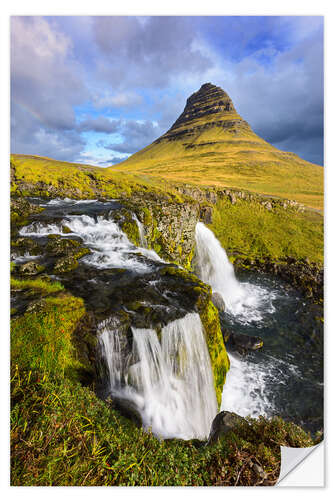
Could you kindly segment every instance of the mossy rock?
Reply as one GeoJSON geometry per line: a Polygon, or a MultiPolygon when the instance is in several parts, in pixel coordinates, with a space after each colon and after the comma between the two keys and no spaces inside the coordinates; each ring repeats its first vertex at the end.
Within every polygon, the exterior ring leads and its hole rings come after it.
{"type": "Polygon", "coordinates": [[[121,224],[121,228],[123,232],[127,235],[128,239],[136,246],[139,247],[140,245],[140,237],[139,230],[137,224],[134,220],[127,220],[121,224]]]}
{"type": "Polygon", "coordinates": [[[17,251],[17,249],[20,253],[24,253],[27,252],[32,255],[37,255],[41,252],[41,248],[39,246],[36,241],[30,238],[22,237],[21,237],[11,240],[11,249],[17,251]]]}
{"type": "Polygon", "coordinates": [[[34,261],[29,261],[19,266],[18,272],[23,275],[35,275],[39,274],[44,271],[45,267],[46,266],[41,265],[34,261]]]}
{"type": "Polygon", "coordinates": [[[77,251],[80,246],[80,242],[76,240],[70,239],[65,239],[58,235],[48,235],[48,242],[46,246],[46,252],[52,255],[59,256],[65,256],[70,255],[77,251]]]}
{"type": "Polygon", "coordinates": [[[220,325],[219,315],[218,311],[211,301],[210,296],[201,294],[197,302],[197,306],[199,313],[206,335],[207,345],[211,360],[216,394],[219,408],[221,404],[222,393],[227,373],[230,367],[230,363],[224,342],[223,336],[220,325]]]}
{"type": "Polygon", "coordinates": [[[69,272],[77,268],[78,266],[78,259],[92,252],[87,248],[83,247],[73,254],[65,257],[63,257],[57,260],[54,266],[54,272],[59,273],[64,273],[69,272]]]}

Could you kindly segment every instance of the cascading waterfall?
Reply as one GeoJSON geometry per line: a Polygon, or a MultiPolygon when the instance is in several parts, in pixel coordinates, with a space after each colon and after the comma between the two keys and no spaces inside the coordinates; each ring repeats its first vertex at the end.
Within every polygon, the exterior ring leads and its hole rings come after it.
{"type": "Polygon", "coordinates": [[[145,248],[137,248],[129,241],[126,235],[111,218],[106,218],[102,216],[93,217],[86,215],[74,216],[69,215],[60,222],[44,225],[38,222],[35,222],[21,229],[19,233],[23,236],[45,236],[51,234],[58,234],[63,236],[62,229],[63,224],[72,231],[65,235],[69,237],[72,235],[78,236],[83,239],[84,244],[92,250],[92,253],[82,259],[87,263],[95,266],[99,268],[123,268],[132,269],[138,272],[150,272],[152,262],[162,262],[159,256],[152,250],[145,248]]]}
{"type": "Polygon", "coordinates": [[[147,241],[145,235],[144,227],[143,225],[135,214],[134,213],[133,217],[138,227],[139,234],[140,240],[140,244],[142,248],[147,248],[147,241]]]}
{"type": "Polygon", "coordinates": [[[240,283],[236,278],[233,266],[229,260],[227,254],[214,235],[203,223],[199,222],[196,226],[195,236],[196,238],[196,271],[201,280],[211,286],[213,291],[221,294],[224,300],[227,312],[236,317],[238,321],[245,323],[262,320],[262,313],[271,312],[275,311],[272,301],[274,294],[268,292],[264,288],[247,283],[240,283]]]}
{"type": "MultiPolygon", "coordinates": [[[[108,369],[108,379],[110,395],[140,415],[144,429],[151,428],[153,433],[161,438],[204,439],[208,437],[212,422],[217,412],[217,404],[210,359],[199,314],[193,312],[164,326],[159,335],[152,329],[141,329],[132,327],[133,342],[131,348],[125,333],[117,329],[111,318],[99,326],[99,342],[102,354],[108,369]]],[[[81,259],[87,264],[100,268],[126,268],[138,273],[150,272],[157,262],[163,262],[155,252],[142,247],[135,247],[112,219],[112,212],[108,217],[83,215],[68,215],[57,223],[53,222],[47,225],[35,222],[21,229],[21,235],[39,237],[56,234],[66,237],[79,236],[92,253],[81,259]],[[64,224],[70,231],[64,235],[63,230],[64,224]]],[[[145,246],[144,229],[139,221],[134,217],[138,225],[142,246],[145,246]]],[[[65,200],[64,204],[69,205],[73,200],[65,200]]],[[[51,205],[61,205],[60,199],[51,205]]]]}
{"type": "Polygon", "coordinates": [[[139,412],[145,429],[151,428],[154,434],[163,438],[204,439],[208,437],[212,421],[217,412],[217,405],[210,360],[199,315],[195,313],[189,313],[183,318],[171,322],[161,330],[161,341],[155,330],[132,328],[133,336],[133,346],[131,352],[126,353],[121,333],[101,324],[99,341],[108,367],[110,389],[112,397],[124,401],[139,412]]]}
{"type": "MultiPolygon", "coordinates": [[[[211,285],[213,292],[219,292],[224,299],[227,315],[236,318],[239,323],[246,324],[253,322],[260,322],[266,314],[275,311],[272,301],[275,297],[274,292],[269,292],[262,287],[246,283],[240,283],[236,278],[233,266],[229,261],[226,253],[212,232],[203,223],[199,222],[196,227],[196,271],[201,280],[211,285]]],[[[261,415],[266,415],[270,413],[271,405],[265,393],[265,384],[272,370],[268,363],[254,364],[229,353],[230,367],[223,390],[221,410],[234,411],[243,416],[250,415],[254,417],[261,415]]]]}

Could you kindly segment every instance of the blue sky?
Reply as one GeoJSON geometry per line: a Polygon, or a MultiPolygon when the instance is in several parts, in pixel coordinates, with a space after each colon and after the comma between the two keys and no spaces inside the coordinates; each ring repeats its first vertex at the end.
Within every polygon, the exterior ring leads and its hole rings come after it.
{"type": "Polygon", "coordinates": [[[147,145],[170,128],[183,109],[187,98],[205,82],[210,82],[223,88],[231,97],[238,111],[259,135],[281,149],[294,152],[309,161],[323,164],[323,18],[318,16],[164,17],[97,17],[16,17],[11,17],[11,151],[15,153],[36,154],[67,161],[73,161],[104,166],[115,164],[147,145]]]}

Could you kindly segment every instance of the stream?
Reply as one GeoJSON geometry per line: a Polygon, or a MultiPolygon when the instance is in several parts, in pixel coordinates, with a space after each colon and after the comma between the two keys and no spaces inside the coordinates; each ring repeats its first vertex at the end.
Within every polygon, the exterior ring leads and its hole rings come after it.
{"type": "MultiPolygon", "coordinates": [[[[80,239],[92,252],[80,259],[78,268],[68,277],[51,276],[61,280],[72,293],[82,296],[101,319],[98,326],[100,353],[106,365],[108,382],[106,393],[130,405],[140,415],[144,428],[151,428],[154,433],[163,438],[178,437],[183,439],[206,438],[217,409],[209,356],[199,315],[194,311],[185,289],[179,291],[160,271],[168,265],[152,250],[146,248],[144,228],[134,214],[133,219],[138,225],[141,243],[139,248],[132,244],[121,230],[113,215],[122,207],[115,199],[105,203],[94,200],[53,200],[48,202],[35,198],[29,200],[46,208],[32,223],[20,229],[20,235],[44,243],[52,233],[68,239],[80,239]],[[131,316],[131,342],[125,339],[120,313],[121,308],[131,316]],[[144,322],[139,308],[148,307],[151,313],[144,322]],[[62,233],[65,225],[68,233],[62,233]]],[[[264,347],[241,355],[231,346],[227,346],[231,365],[223,391],[221,409],[252,417],[277,415],[301,425],[312,433],[323,427],[323,327],[320,320],[321,310],[283,282],[267,275],[249,272],[235,273],[226,253],[210,230],[202,223],[198,223],[196,230],[196,250],[195,269],[197,275],[223,297],[226,308],[220,315],[222,327],[237,333],[262,338],[264,347]]],[[[39,255],[14,255],[14,261],[20,263],[34,259],[43,263],[43,253],[39,255]]]]}

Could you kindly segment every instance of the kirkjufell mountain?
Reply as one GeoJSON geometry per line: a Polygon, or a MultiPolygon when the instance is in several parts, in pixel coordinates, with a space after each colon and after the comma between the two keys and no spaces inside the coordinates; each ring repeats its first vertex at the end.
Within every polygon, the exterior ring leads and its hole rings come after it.
{"type": "MultiPolygon", "coordinates": [[[[229,95],[219,87],[210,83],[206,83],[188,98],[184,110],[168,131],[152,143],[117,166],[117,170],[141,173],[171,181],[244,189],[261,193],[295,199],[310,206],[321,208],[323,196],[323,168],[302,159],[294,153],[281,151],[257,135],[250,126],[237,112],[229,95]]],[[[274,118],[272,109],[272,121],[274,118]]]]}

